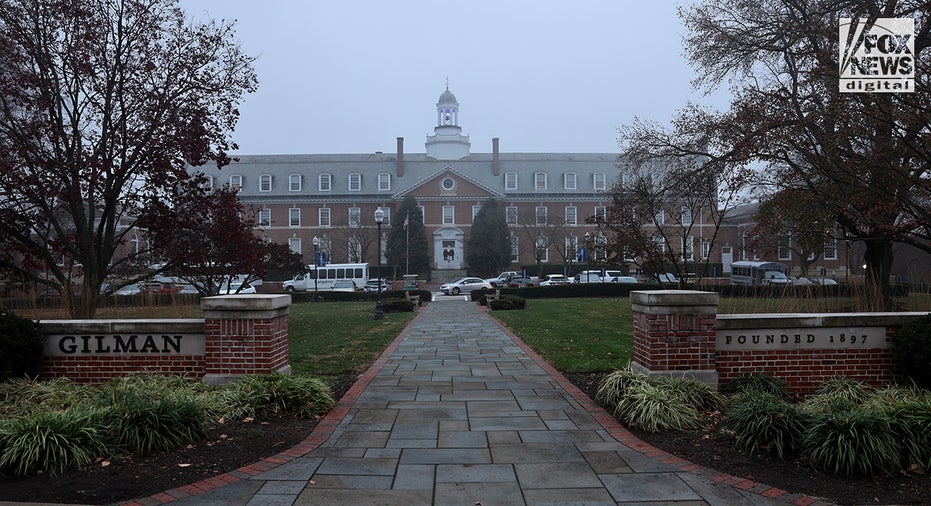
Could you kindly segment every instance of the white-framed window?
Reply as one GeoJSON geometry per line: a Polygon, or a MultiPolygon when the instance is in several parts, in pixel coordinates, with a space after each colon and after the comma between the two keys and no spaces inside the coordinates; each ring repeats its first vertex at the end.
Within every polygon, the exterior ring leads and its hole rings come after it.
{"type": "Polygon", "coordinates": [[[350,173],[348,176],[348,190],[354,192],[361,191],[361,185],[362,175],[359,173],[350,173]]]}
{"type": "Polygon", "coordinates": [[[386,172],[378,173],[378,191],[391,191],[391,174],[386,172]]]}
{"type": "Polygon", "coordinates": [[[260,227],[269,227],[271,224],[271,209],[267,208],[264,208],[259,210],[257,224],[260,227]]]}
{"type": "Polygon", "coordinates": [[[481,205],[473,205],[472,208],[472,221],[474,222],[476,217],[479,212],[481,208],[481,205]]]}
{"type": "Polygon", "coordinates": [[[518,225],[518,206],[506,206],[506,225],[518,225]]]}
{"type": "Polygon", "coordinates": [[[455,206],[442,206],[442,224],[455,224],[455,206]]]}
{"type": "Polygon", "coordinates": [[[547,212],[548,208],[545,206],[537,206],[535,209],[535,223],[538,225],[547,225],[547,212]]]}
{"type": "Polygon", "coordinates": [[[505,191],[516,191],[518,188],[518,180],[516,172],[507,172],[504,174],[505,184],[505,191]]]}
{"type": "Polygon", "coordinates": [[[594,211],[594,217],[596,222],[601,223],[606,222],[606,206],[595,206],[594,211]]]}
{"type": "Polygon", "coordinates": [[[289,209],[289,227],[301,227],[301,209],[299,208],[293,207],[289,209]]]}
{"type": "Polygon", "coordinates": [[[263,174],[259,176],[259,192],[270,192],[272,188],[272,176],[269,174],[263,174]]]}
{"type": "Polygon", "coordinates": [[[328,173],[323,173],[318,176],[318,191],[323,192],[330,192],[332,189],[332,175],[328,173]]]}
{"type": "Polygon", "coordinates": [[[548,249],[549,241],[548,237],[544,236],[538,236],[535,240],[534,244],[535,250],[535,259],[542,262],[548,262],[548,249]]]}
{"type": "Polygon", "coordinates": [[[566,172],[568,173],[564,173],[564,190],[577,190],[577,177],[576,173],[570,172],[566,172]]]}
{"type": "Polygon", "coordinates": [[[208,193],[213,191],[214,187],[214,176],[206,176],[205,179],[205,185],[204,183],[205,188],[208,193]]]}
{"type": "Polygon", "coordinates": [[[535,190],[547,190],[547,174],[544,172],[536,172],[534,175],[534,186],[535,190]]]}
{"type": "Polygon", "coordinates": [[[318,208],[318,226],[323,227],[331,227],[331,209],[326,207],[318,208]]]}
{"type": "Polygon", "coordinates": [[[571,259],[576,259],[578,256],[578,236],[569,236],[565,238],[564,246],[565,245],[566,258],[571,259]]]}
{"type": "Polygon", "coordinates": [[[654,224],[657,225],[664,225],[665,223],[665,209],[661,209],[655,214],[654,219],[654,224]]]}
{"type": "Polygon", "coordinates": [[[348,238],[347,243],[347,253],[348,261],[354,263],[362,261],[362,245],[361,240],[357,237],[353,236],[348,238]]]}
{"type": "Polygon", "coordinates": [[[426,219],[425,208],[423,205],[417,205],[418,209],[420,212],[423,222],[426,223],[426,219]]]}
{"type": "Polygon", "coordinates": [[[666,249],[666,238],[656,233],[653,237],[654,243],[659,250],[660,253],[665,253],[666,249]]]}
{"type": "Polygon", "coordinates": [[[577,214],[577,206],[565,206],[565,225],[577,225],[578,221],[577,214]]]}
{"type": "Polygon", "coordinates": [[[703,239],[701,242],[701,252],[700,252],[702,261],[709,259],[711,242],[709,240],[703,239]]]}
{"type": "Polygon", "coordinates": [[[792,260],[791,243],[791,236],[779,236],[777,240],[778,240],[777,253],[779,260],[792,260]]]}
{"type": "Polygon", "coordinates": [[[607,237],[603,235],[599,235],[595,237],[595,248],[594,255],[596,260],[602,260],[602,261],[607,259],[607,237]]]}
{"type": "MultiPolygon", "coordinates": [[[[379,206],[379,208],[383,211],[384,215],[384,217],[383,226],[388,225],[386,226],[390,226],[391,222],[391,210],[389,207],[385,207],[379,206]]],[[[374,217],[373,219],[373,224],[374,222],[374,217]]]]}
{"type": "Polygon", "coordinates": [[[694,236],[685,236],[682,241],[682,259],[685,261],[694,261],[694,236]]]}
{"type": "Polygon", "coordinates": [[[515,263],[519,261],[519,240],[517,236],[510,236],[511,246],[511,263],[515,263]]]}
{"type": "Polygon", "coordinates": [[[243,175],[234,174],[229,177],[229,186],[232,191],[238,191],[242,188],[243,184],[243,175]]]}
{"type": "Polygon", "coordinates": [[[826,238],[824,243],[823,256],[824,260],[838,260],[838,254],[837,239],[833,238],[826,238]]]}
{"type": "Polygon", "coordinates": [[[357,227],[361,226],[361,208],[355,207],[349,207],[348,210],[348,225],[351,227],[357,227]]]}
{"type": "Polygon", "coordinates": [[[606,191],[606,174],[602,172],[597,172],[593,174],[593,185],[595,191],[606,191]]]}
{"type": "Polygon", "coordinates": [[[289,191],[294,192],[298,192],[302,191],[302,176],[299,174],[290,174],[289,177],[289,191]]]}
{"type": "Polygon", "coordinates": [[[332,258],[332,242],[331,238],[327,237],[319,237],[319,242],[318,251],[325,253],[327,258],[332,258]]]}
{"type": "Polygon", "coordinates": [[[302,247],[301,238],[292,237],[288,239],[288,245],[290,250],[295,253],[300,254],[302,253],[302,247]]]}
{"type": "Polygon", "coordinates": [[[691,225],[692,221],[692,209],[688,206],[681,206],[681,225],[691,225]]]}

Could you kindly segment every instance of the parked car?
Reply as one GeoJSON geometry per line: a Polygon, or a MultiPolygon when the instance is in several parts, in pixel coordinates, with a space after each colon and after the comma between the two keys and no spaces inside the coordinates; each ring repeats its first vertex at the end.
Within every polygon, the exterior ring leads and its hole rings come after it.
{"type": "Polygon", "coordinates": [[[379,280],[381,283],[381,291],[386,291],[390,288],[387,279],[383,278],[379,279],[374,278],[368,280],[363,288],[364,291],[369,292],[379,292],[379,280]]]}
{"type": "Polygon", "coordinates": [[[828,286],[838,285],[837,281],[831,278],[811,278],[810,280],[812,284],[828,286]]]}
{"type": "Polygon", "coordinates": [[[468,277],[463,277],[448,283],[441,285],[440,289],[444,294],[451,295],[457,295],[461,293],[466,293],[483,288],[491,288],[491,284],[480,278],[468,277]]]}
{"type": "Polygon", "coordinates": [[[519,275],[519,273],[515,271],[506,271],[500,273],[497,277],[485,279],[485,283],[486,282],[493,288],[499,286],[507,286],[507,281],[511,278],[519,275]]]}
{"type": "Polygon", "coordinates": [[[248,283],[244,284],[240,282],[234,282],[227,285],[225,284],[221,286],[218,293],[221,295],[248,294],[254,294],[258,292],[255,287],[248,283]]]}
{"type": "Polygon", "coordinates": [[[180,287],[174,284],[166,282],[144,282],[139,284],[139,293],[148,294],[175,294],[180,291],[180,287]]]}
{"type": "Polygon", "coordinates": [[[124,296],[135,295],[140,293],[140,283],[131,283],[133,284],[126,285],[116,290],[112,295],[124,296]]]}
{"type": "Polygon", "coordinates": [[[507,282],[507,287],[528,287],[537,286],[539,283],[539,279],[535,277],[526,277],[516,276],[510,278],[507,282]]]}
{"type": "Polygon", "coordinates": [[[540,286],[550,286],[570,284],[570,279],[561,274],[551,274],[545,276],[539,283],[540,286]]]}
{"type": "Polygon", "coordinates": [[[355,282],[351,280],[336,280],[332,287],[331,291],[346,292],[355,292],[357,289],[355,282]]]}
{"type": "Polygon", "coordinates": [[[577,274],[573,277],[572,282],[575,283],[598,283],[603,282],[599,271],[584,271],[577,274]]]}
{"type": "Polygon", "coordinates": [[[612,282],[624,284],[638,284],[639,282],[637,278],[632,276],[617,276],[613,278],[612,282]]]}
{"type": "Polygon", "coordinates": [[[662,273],[657,275],[657,279],[661,285],[678,286],[679,280],[674,274],[670,273],[662,273]]]}

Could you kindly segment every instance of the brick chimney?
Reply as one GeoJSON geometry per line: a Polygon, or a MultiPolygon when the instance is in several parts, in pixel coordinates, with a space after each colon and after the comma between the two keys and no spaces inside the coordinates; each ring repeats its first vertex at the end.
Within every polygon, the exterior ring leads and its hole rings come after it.
{"type": "Polygon", "coordinates": [[[493,150],[493,161],[493,175],[497,177],[500,173],[499,154],[499,138],[492,138],[493,150]]]}
{"type": "Polygon", "coordinates": [[[403,163],[403,137],[397,137],[397,177],[403,177],[404,168],[403,163]]]}

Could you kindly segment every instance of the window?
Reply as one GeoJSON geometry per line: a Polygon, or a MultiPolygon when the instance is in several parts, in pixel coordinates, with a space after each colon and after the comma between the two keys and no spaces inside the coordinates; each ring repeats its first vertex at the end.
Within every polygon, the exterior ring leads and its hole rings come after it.
{"type": "Polygon", "coordinates": [[[686,206],[681,206],[681,225],[690,225],[692,222],[692,211],[690,207],[686,206]]]}
{"type": "Polygon", "coordinates": [[[212,176],[206,176],[204,186],[207,192],[212,192],[214,187],[214,177],[212,176]]]}
{"type": "Polygon", "coordinates": [[[654,219],[654,224],[657,225],[664,225],[665,223],[665,212],[662,208],[655,214],[654,219]]]}
{"type": "Polygon", "coordinates": [[[325,173],[318,176],[318,190],[321,192],[330,192],[332,188],[332,175],[325,173]]]}
{"type": "Polygon", "coordinates": [[[577,225],[577,207],[573,206],[565,206],[565,225],[577,225]]]}
{"type": "Polygon", "coordinates": [[[331,208],[318,208],[318,225],[321,227],[327,227],[331,226],[331,208]]]}
{"type": "Polygon", "coordinates": [[[269,227],[271,223],[271,209],[265,208],[259,211],[258,220],[258,227],[269,227]]]}
{"type": "Polygon", "coordinates": [[[518,225],[518,207],[514,206],[506,206],[506,225],[518,225]]]}
{"type": "Polygon", "coordinates": [[[547,237],[543,236],[538,236],[536,239],[534,244],[535,248],[535,260],[542,262],[548,262],[548,247],[549,241],[547,237]]]}
{"type": "Polygon", "coordinates": [[[476,217],[479,212],[481,208],[481,205],[473,205],[472,208],[472,221],[474,222],[476,217]]]}
{"type": "Polygon", "coordinates": [[[516,264],[519,260],[519,242],[517,236],[510,236],[511,244],[511,262],[516,264]]]}
{"type": "Polygon", "coordinates": [[[288,245],[290,250],[295,253],[300,254],[302,253],[301,239],[292,237],[288,239],[288,245]]]}
{"type": "Polygon", "coordinates": [[[361,226],[361,208],[355,207],[350,207],[348,210],[348,225],[351,227],[357,227],[361,226]]]}
{"type": "Polygon", "coordinates": [[[694,236],[687,236],[683,238],[682,245],[682,257],[683,261],[694,261],[694,236]]]}
{"type": "Polygon", "coordinates": [[[348,261],[353,263],[362,261],[362,245],[360,239],[357,237],[349,237],[347,243],[347,251],[348,261]]]}
{"type": "Polygon", "coordinates": [[[420,205],[417,206],[417,207],[420,213],[423,222],[426,223],[426,217],[425,210],[424,206],[420,205]]]}
{"type": "Polygon", "coordinates": [[[259,178],[259,192],[270,192],[272,188],[272,176],[268,174],[262,174],[259,178]]]}
{"type": "Polygon", "coordinates": [[[779,236],[778,239],[778,243],[777,252],[779,260],[791,260],[792,256],[791,251],[791,236],[779,236]]]}
{"type": "Polygon", "coordinates": [[[455,224],[455,210],[454,206],[442,206],[442,224],[455,224]]]}
{"type": "Polygon", "coordinates": [[[700,252],[702,261],[709,259],[711,242],[707,240],[702,240],[701,243],[701,252],[700,252]]]}
{"type": "Polygon", "coordinates": [[[302,189],[302,176],[299,174],[291,174],[289,177],[289,191],[294,192],[300,192],[302,189]]]}
{"type": "Polygon", "coordinates": [[[826,238],[824,244],[823,256],[824,260],[838,260],[837,251],[837,240],[833,238],[826,238]]]}
{"type": "Polygon", "coordinates": [[[574,259],[578,257],[578,236],[569,236],[565,238],[565,250],[567,259],[574,259]]]}
{"type": "Polygon", "coordinates": [[[564,190],[577,190],[577,178],[575,173],[569,172],[564,174],[564,190]]]}
{"type": "Polygon", "coordinates": [[[660,235],[654,235],[653,240],[656,247],[660,253],[665,253],[666,249],[666,241],[664,237],[660,235]]]}
{"type": "Polygon", "coordinates": [[[441,188],[444,190],[448,191],[452,190],[455,186],[455,180],[449,177],[445,178],[441,181],[441,188]]]}
{"type": "Polygon", "coordinates": [[[534,186],[536,190],[547,190],[547,174],[544,172],[536,172],[534,175],[534,186]]]}
{"type": "Polygon", "coordinates": [[[595,206],[594,211],[594,217],[596,222],[601,223],[606,222],[606,206],[595,206]]]}
{"type": "Polygon", "coordinates": [[[535,223],[538,225],[547,225],[547,207],[543,206],[537,206],[535,209],[535,223]]]}
{"type": "Polygon", "coordinates": [[[593,185],[595,191],[606,191],[606,177],[605,173],[597,172],[593,174],[593,185]]]}
{"type": "MultiPolygon", "coordinates": [[[[391,209],[388,207],[379,206],[379,208],[383,211],[384,215],[383,227],[385,225],[390,226],[391,222],[391,209]]],[[[374,223],[374,211],[372,211],[373,221],[374,223]]]]}
{"type": "Polygon", "coordinates": [[[378,178],[378,191],[391,191],[391,173],[379,173],[378,178]]]}
{"type": "Polygon", "coordinates": [[[504,174],[505,180],[505,190],[510,191],[516,191],[518,188],[517,172],[508,172],[504,174]]]}
{"type": "Polygon", "coordinates": [[[240,175],[231,175],[229,179],[229,186],[232,191],[239,191],[242,187],[243,181],[243,177],[240,175]]]}
{"type": "Polygon", "coordinates": [[[595,236],[595,248],[594,255],[596,260],[600,260],[602,261],[607,259],[607,237],[603,235],[595,236]]]}
{"type": "Polygon", "coordinates": [[[289,227],[297,227],[301,226],[301,212],[300,208],[289,208],[289,227]]]}
{"type": "Polygon", "coordinates": [[[348,175],[348,190],[355,192],[361,191],[361,179],[362,175],[359,173],[352,173],[348,175]]]}

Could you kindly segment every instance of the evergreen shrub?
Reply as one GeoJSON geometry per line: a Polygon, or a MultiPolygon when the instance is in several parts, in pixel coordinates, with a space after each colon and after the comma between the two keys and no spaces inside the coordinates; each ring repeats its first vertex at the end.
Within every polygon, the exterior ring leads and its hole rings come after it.
{"type": "Polygon", "coordinates": [[[38,375],[42,359],[44,333],[38,322],[18,316],[8,311],[0,311],[0,382],[11,378],[34,377],[38,375]]]}
{"type": "Polygon", "coordinates": [[[894,335],[892,342],[894,355],[901,366],[904,374],[916,383],[924,387],[931,387],[931,313],[918,319],[903,325],[894,335]]]}

